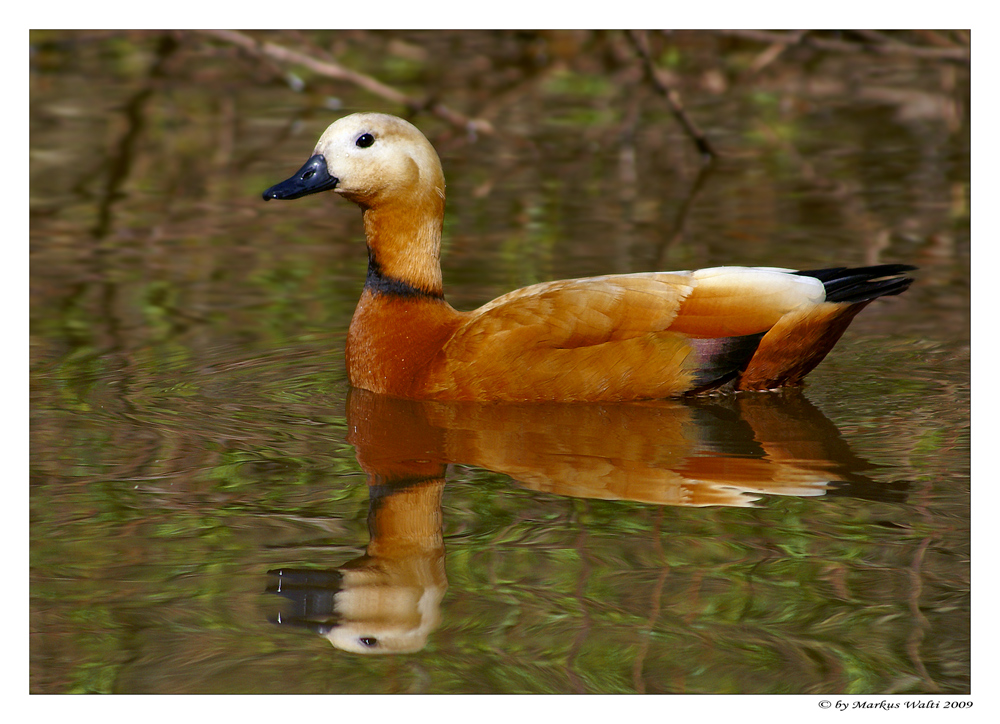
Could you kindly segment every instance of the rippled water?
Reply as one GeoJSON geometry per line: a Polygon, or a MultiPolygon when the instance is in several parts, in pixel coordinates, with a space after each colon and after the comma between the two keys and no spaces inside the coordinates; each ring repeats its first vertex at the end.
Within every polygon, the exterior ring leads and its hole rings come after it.
{"type": "MultiPolygon", "coordinates": [[[[273,693],[969,693],[969,146],[967,69],[906,61],[821,58],[809,73],[789,66],[719,93],[707,82],[684,87],[689,110],[727,154],[707,174],[657,97],[642,91],[626,62],[601,55],[598,35],[586,54],[530,69],[522,53],[537,41],[507,34],[317,35],[365,71],[408,89],[436,83],[452,105],[489,110],[497,134],[470,138],[425,115],[415,118],[441,152],[450,193],[443,260],[448,301],[465,309],[524,283],[581,275],[732,263],[815,267],[883,261],[919,264],[918,281],[905,295],[869,306],[801,393],[620,406],[521,407],[398,403],[347,389],[342,342],[365,272],[358,210],[331,197],[264,205],[259,192],[300,166],[322,129],[345,110],[402,111],[357,90],[306,76],[306,93],[294,93],[257,60],[197,35],[55,33],[33,36],[31,87],[31,688],[32,692],[273,693]],[[406,651],[382,656],[351,653],[331,646],[406,651]]],[[[714,50],[689,40],[687,77],[704,77],[714,50]]]]}

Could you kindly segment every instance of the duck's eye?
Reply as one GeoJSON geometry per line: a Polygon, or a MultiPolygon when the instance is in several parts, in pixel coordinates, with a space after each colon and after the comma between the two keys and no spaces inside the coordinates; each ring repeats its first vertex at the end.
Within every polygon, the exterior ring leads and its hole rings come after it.
{"type": "Polygon", "coordinates": [[[356,141],[356,146],[361,148],[365,148],[370,147],[374,143],[375,139],[373,135],[369,133],[363,133],[356,141]]]}
{"type": "Polygon", "coordinates": [[[363,645],[370,648],[375,647],[378,643],[377,639],[373,637],[360,637],[359,640],[363,645]]]}

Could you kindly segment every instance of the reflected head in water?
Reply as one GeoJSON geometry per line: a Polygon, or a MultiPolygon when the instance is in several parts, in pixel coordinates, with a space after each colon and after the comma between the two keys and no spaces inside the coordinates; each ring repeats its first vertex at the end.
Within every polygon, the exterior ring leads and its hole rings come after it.
{"type": "Polygon", "coordinates": [[[440,604],[447,587],[444,566],[444,550],[441,529],[441,496],[444,480],[431,480],[404,486],[372,486],[369,525],[371,538],[366,554],[333,571],[292,569],[279,569],[268,573],[277,578],[267,590],[292,601],[291,609],[279,615],[275,622],[307,627],[321,634],[339,649],[362,654],[409,653],[423,649],[430,633],[440,622],[440,604]]]}

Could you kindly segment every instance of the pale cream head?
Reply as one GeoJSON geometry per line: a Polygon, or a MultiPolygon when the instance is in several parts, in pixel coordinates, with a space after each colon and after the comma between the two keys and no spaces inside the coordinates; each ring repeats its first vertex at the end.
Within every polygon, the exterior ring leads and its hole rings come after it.
{"type": "Polygon", "coordinates": [[[367,207],[399,200],[412,204],[425,194],[436,195],[443,201],[445,184],[439,157],[429,141],[415,126],[395,116],[375,113],[357,113],[340,119],[329,126],[318,141],[314,151],[325,158],[329,174],[338,180],[334,191],[355,202],[367,207]]]}

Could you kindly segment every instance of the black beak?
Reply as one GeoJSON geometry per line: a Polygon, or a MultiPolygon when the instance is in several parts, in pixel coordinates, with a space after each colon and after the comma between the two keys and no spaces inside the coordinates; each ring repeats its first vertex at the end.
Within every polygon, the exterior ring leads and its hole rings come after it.
{"type": "Polygon", "coordinates": [[[335,188],[340,180],[329,174],[324,156],[320,154],[315,154],[292,177],[267,189],[262,195],[264,200],[277,199],[295,199],[315,193],[335,188]]]}

